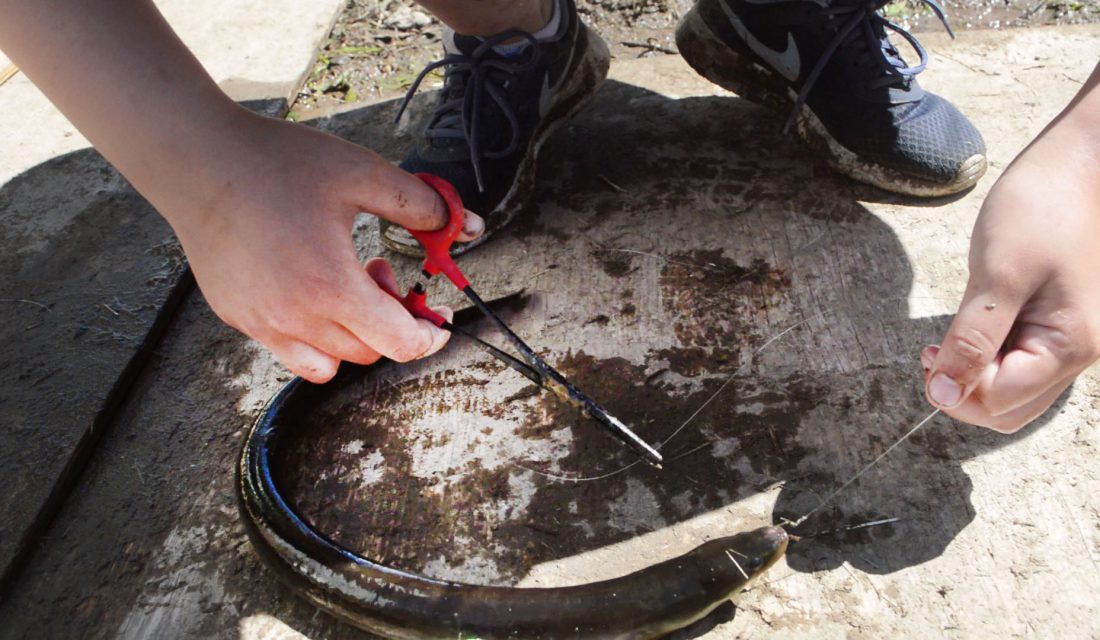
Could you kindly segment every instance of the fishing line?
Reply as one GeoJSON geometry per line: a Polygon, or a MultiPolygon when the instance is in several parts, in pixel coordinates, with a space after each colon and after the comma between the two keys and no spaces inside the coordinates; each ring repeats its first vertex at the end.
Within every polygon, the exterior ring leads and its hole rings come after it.
{"type": "Polygon", "coordinates": [[[745,373],[753,363],[757,355],[767,347],[800,326],[806,323],[809,319],[804,319],[772,337],[753,351],[748,360],[735,371],[729,375],[719,388],[705,401],[670,435],[656,447],[659,451],[662,448],[692,422],[712,401],[716,399],[737,376],[745,373]]]}
{"type": "Polygon", "coordinates": [[[812,515],[818,511],[867,472],[871,468],[884,458],[893,450],[940,413],[940,409],[937,408],[895,442],[882,453],[861,469],[852,477],[822,500],[819,505],[793,522],[785,518],[782,519],[785,526],[797,527],[812,515]]]}
{"type": "MultiPolygon", "coordinates": [[[[799,321],[775,335],[753,350],[748,360],[732,373],[728,375],[720,387],[698,407],[681,425],[655,447],[658,451],[687,427],[709,404],[718,397],[737,376],[745,373],[753,363],[756,357],[766,348],[789,333],[810,321],[813,317],[799,321]]],[[[642,459],[638,459],[616,470],[596,476],[570,476],[553,474],[528,467],[514,462],[516,467],[556,480],[575,482],[585,482],[605,479],[619,474],[626,471],[639,463],[642,459]]],[[[713,439],[688,452],[692,453],[713,441],[713,439]]],[[[688,454],[683,454],[672,458],[674,460],[688,454]]]]}

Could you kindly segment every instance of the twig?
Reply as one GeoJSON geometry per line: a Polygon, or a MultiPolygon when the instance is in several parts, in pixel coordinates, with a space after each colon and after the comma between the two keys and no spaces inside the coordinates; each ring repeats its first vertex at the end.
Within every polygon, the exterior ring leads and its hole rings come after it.
{"type": "Polygon", "coordinates": [[[999,76],[1000,74],[975,67],[965,62],[940,51],[936,54],[964,67],[973,72],[989,76],[999,76]]]}
{"type": "Polygon", "coordinates": [[[777,451],[783,458],[787,457],[786,453],[778,439],[772,427],[768,424],[768,432],[773,444],[777,451]]]}
{"type": "Polygon", "coordinates": [[[623,41],[620,44],[627,47],[636,48],[642,48],[651,51],[655,51],[671,55],[678,55],[678,51],[664,47],[655,43],[643,43],[623,41]]]}
{"type": "Polygon", "coordinates": [[[14,63],[10,63],[0,74],[0,87],[13,77],[19,72],[19,69],[14,63]]]}
{"type": "Polygon", "coordinates": [[[711,264],[701,264],[672,260],[660,254],[631,249],[627,249],[614,247],[602,247],[606,250],[623,253],[627,253],[645,256],[659,259],[668,264],[689,268],[699,269],[716,273],[724,274],[730,271],[711,264]]]}
{"type": "Polygon", "coordinates": [[[32,300],[24,299],[0,299],[0,302],[13,303],[19,303],[31,305],[38,307],[44,310],[49,311],[49,307],[41,303],[32,300]]]}
{"type": "Polygon", "coordinates": [[[871,566],[877,570],[881,569],[880,565],[879,565],[867,557],[862,555],[858,556],[858,557],[871,566]]]}
{"type": "MultiPolygon", "coordinates": [[[[1094,554],[1091,546],[1078,518],[1069,518],[1074,524],[1085,552],[1091,561],[1096,574],[1100,577],[1100,567],[1094,554]]],[[[1055,480],[1054,484],[1063,507],[1072,514],[1072,510],[1069,504],[1062,489],[1061,483],[1055,480]]]]}
{"type": "Polygon", "coordinates": [[[119,318],[120,314],[105,303],[101,303],[102,306],[115,316],[119,318]]]}
{"type": "Polygon", "coordinates": [[[1040,0],[1036,4],[1027,10],[1021,15],[1021,19],[1025,20],[1029,20],[1032,15],[1033,15],[1041,9],[1047,6],[1049,0],[1040,0]]]}
{"type": "Polygon", "coordinates": [[[33,387],[37,386],[57,373],[61,369],[54,369],[41,376],[32,382],[30,386],[33,387]]]}
{"type": "Polygon", "coordinates": [[[746,580],[749,580],[749,576],[742,567],[730,551],[731,550],[726,550],[726,554],[746,580]]]}
{"type": "Polygon", "coordinates": [[[848,532],[864,528],[868,528],[890,524],[900,521],[901,519],[897,517],[893,517],[847,526],[824,531],[801,535],[802,538],[809,538],[848,532]]]}
{"type": "Polygon", "coordinates": [[[615,190],[621,193],[625,193],[626,191],[625,189],[618,185],[602,174],[598,174],[598,177],[609,186],[615,190]]]}

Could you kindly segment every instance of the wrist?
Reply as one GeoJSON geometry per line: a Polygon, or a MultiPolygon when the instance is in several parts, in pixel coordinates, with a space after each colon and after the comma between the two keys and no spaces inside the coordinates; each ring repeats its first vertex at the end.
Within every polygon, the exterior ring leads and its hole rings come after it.
{"type": "Polygon", "coordinates": [[[165,134],[164,144],[150,152],[146,165],[133,177],[127,176],[168,222],[182,239],[198,230],[227,230],[229,212],[241,212],[246,192],[255,188],[254,177],[264,158],[277,157],[278,151],[262,146],[272,134],[262,131],[270,119],[245,109],[227,98],[225,102],[213,107],[197,122],[184,122],[180,130],[165,134]]]}
{"type": "Polygon", "coordinates": [[[1100,123],[1095,115],[1079,108],[1071,112],[1066,112],[1053,122],[1013,163],[1005,175],[1022,171],[1035,176],[1044,176],[1044,188],[1085,192],[1091,199],[1100,199],[1100,123]]]}
{"type": "Polygon", "coordinates": [[[1081,90],[1067,106],[1020,156],[1021,160],[1033,161],[1079,177],[1091,178],[1094,188],[1100,186],[1100,152],[1100,63],[1096,68],[1081,90]]]}
{"type": "Polygon", "coordinates": [[[115,154],[104,153],[176,230],[218,208],[212,203],[234,182],[233,173],[247,163],[241,151],[255,120],[263,117],[248,111],[223,95],[208,97],[178,112],[174,117],[162,119],[156,130],[140,137],[142,144],[115,154]]]}

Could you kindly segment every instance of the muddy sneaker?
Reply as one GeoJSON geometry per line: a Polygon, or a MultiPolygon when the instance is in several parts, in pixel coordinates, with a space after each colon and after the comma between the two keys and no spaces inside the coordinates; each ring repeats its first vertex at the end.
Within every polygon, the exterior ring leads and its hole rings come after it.
{"type": "MultiPolygon", "coordinates": [[[[685,60],[704,77],[742,96],[791,114],[786,127],[796,123],[801,137],[835,169],[853,178],[893,192],[919,196],[943,196],[972,187],[986,171],[985,145],[979,132],[950,102],[921,89],[914,77],[925,68],[928,55],[913,36],[878,13],[890,0],[699,0],[677,28],[676,41],[685,60]],[[887,29],[903,37],[921,57],[918,66],[908,67],[887,37],[887,29]]],[[[950,32],[943,12],[936,0],[925,0],[950,32]]]]}
{"type": "MultiPolygon", "coordinates": [[[[435,68],[447,67],[440,101],[417,145],[400,166],[409,172],[427,172],[444,178],[455,186],[468,209],[481,215],[486,221],[485,233],[473,242],[453,245],[454,256],[478,245],[510,221],[530,197],[534,184],[536,154],[549,133],[590,100],[607,74],[610,57],[605,43],[579,20],[573,0],[555,0],[555,13],[547,28],[553,32],[541,38],[515,29],[486,39],[445,32],[443,59],[428,65],[409,89],[402,112],[424,76],[435,68]]],[[[416,256],[423,255],[420,245],[401,227],[382,221],[382,244],[395,251],[416,256]]]]}

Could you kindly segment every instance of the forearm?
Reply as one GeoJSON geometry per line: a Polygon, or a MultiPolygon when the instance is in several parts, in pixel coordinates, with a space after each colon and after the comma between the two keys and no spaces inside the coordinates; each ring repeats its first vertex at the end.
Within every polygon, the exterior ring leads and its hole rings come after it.
{"type": "Polygon", "coordinates": [[[1079,92],[1055,122],[1065,118],[1070,118],[1077,124],[1084,126],[1091,125],[1088,132],[1093,142],[1100,144],[1100,63],[1098,63],[1091,75],[1086,81],[1079,92]]]}
{"type": "MultiPolygon", "coordinates": [[[[88,139],[147,196],[162,195],[159,186],[168,183],[186,188],[170,191],[196,193],[186,186],[210,185],[202,171],[204,157],[209,157],[239,116],[240,109],[224,95],[170,27],[150,0],[0,0],[0,47],[88,139]]],[[[178,209],[170,202],[153,202],[163,211],[178,209]]]]}

